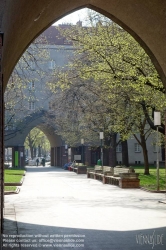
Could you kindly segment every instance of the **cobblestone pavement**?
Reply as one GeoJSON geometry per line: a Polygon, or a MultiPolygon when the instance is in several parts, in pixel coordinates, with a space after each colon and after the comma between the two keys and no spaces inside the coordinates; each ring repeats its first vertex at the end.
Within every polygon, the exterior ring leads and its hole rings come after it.
{"type": "Polygon", "coordinates": [[[121,189],[115,186],[103,184],[97,180],[87,179],[85,175],[79,175],[59,168],[46,166],[42,167],[28,166],[25,178],[23,185],[19,194],[5,196],[5,217],[3,241],[4,245],[3,250],[14,249],[20,250],[33,249],[47,249],[70,250],[68,249],[81,250],[135,250],[166,249],[166,204],[161,202],[166,201],[166,195],[146,192],[139,189],[121,189]]]}

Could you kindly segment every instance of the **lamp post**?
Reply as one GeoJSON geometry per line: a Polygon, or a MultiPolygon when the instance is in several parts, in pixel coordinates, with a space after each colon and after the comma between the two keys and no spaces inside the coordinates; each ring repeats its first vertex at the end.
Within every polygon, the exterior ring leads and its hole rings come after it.
{"type": "Polygon", "coordinates": [[[81,139],[82,149],[82,162],[84,165],[84,151],[83,153],[84,149],[84,139],[81,139]]]}
{"type": "Polygon", "coordinates": [[[100,132],[100,136],[101,146],[101,156],[102,168],[103,170],[103,145],[102,145],[104,137],[104,133],[102,132],[100,132]]]}
{"type": "Polygon", "coordinates": [[[154,114],[154,124],[157,128],[157,190],[158,192],[160,188],[159,185],[159,153],[158,150],[159,152],[158,140],[159,142],[158,131],[158,126],[162,125],[161,124],[161,116],[159,111],[155,111],[154,114]]]}

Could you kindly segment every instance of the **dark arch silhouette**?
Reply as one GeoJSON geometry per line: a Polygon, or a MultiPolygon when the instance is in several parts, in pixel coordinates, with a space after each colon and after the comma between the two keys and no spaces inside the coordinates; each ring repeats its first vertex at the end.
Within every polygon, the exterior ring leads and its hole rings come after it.
{"type": "Polygon", "coordinates": [[[15,65],[25,50],[32,41],[34,39],[55,21],[76,10],[86,7],[93,9],[107,16],[127,30],[142,46],[151,58],[155,66],[159,73],[163,83],[165,86],[166,80],[165,73],[166,75],[166,44],[165,42],[166,32],[165,28],[166,20],[165,16],[166,2],[161,1],[141,0],[134,0],[136,1],[128,0],[119,1],[113,0],[101,0],[103,1],[91,0],[58,1],[44,0],[33,0],[25,1],[27,0],[8,1],[2,0],[1,2],[0,25],[1,31],[4,32],[4,42],[2,64],[2,68],[4,75],[4,84],[6,84],[11,73],[15,65]]]}
{"type": "Polygon", "coordinates": [[[47,115],[47,111],[43,110],[36,112],[31,114],[26,117],[19,123],[17,128],[16,129],[16,130],[11,131],[7,131],[6,136],[5,145],[6,147],[19,145],[23,146],[25,141],[26,137],[31,130],[35,127],[39,128],[47,137],[50,143],[51,147],[55,147],[60,146],[62,145],[62,141],[60,136],[55,133],[55,126],[52,126],[45,122],[46,117],[47,115]]]}

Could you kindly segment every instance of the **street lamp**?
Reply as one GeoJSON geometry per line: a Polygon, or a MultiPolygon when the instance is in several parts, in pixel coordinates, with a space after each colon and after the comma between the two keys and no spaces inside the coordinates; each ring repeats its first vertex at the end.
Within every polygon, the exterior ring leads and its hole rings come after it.
{"type": "Polygon", "coordinates": [[[84,139],[81,139],[82,149],[82,162],[84,165],[84,158],[83,160],[84,156],[83,158],[84,155],[84,151],[83,153],[84,149],[83,151],[84,147],[84,139]]]}
{"type": "Polygon", "coordinates": [[[101,147],[101,156],[102,168],[103,170],[103,148],[102,143],[104,138],[104,134],[105,133],[101,132],[100,133],[101,147]]]}
{"type": "Polygon", "coordinates": [[[159,185],[159,153],[158,155],[159,151],[158,153],[159,149],[158,142],[159,141],[158,132],[158,126],[162,125],[161,124],[161,116],[159,111],[155,111],[154,114],[154,124],[157,128],[157,190],[158,192],[160,188],[159,185]]]}

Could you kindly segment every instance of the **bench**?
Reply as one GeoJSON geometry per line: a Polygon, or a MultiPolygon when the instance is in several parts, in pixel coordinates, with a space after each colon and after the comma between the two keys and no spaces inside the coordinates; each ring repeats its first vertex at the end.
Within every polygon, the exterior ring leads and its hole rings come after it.
{"type": "Polygon", "coordinates": [[[78,172],[77,171],[78,166],[82,166],[85,164],[81,163],[77,163],[74,161],[69,168],[69,172],[70,171],[78,172]]]}
{"type": "Polygon", "coordinates": [[[139,175],[138,173],[122,173],[120,174],[119,187],[124,188],[139,188],[140,186],[140,181],[139,177],[138,179],[139,175]]]}
{"type": "Polygon", "coordinates": [[[109,184],[118,186],[122,188],[139,188],[139,184],[140,180],[138,179],[138,175],[140,174],[136,174],[133,168],[131,167],[128,168],[126,167],[117,166],[113,168],[114,167],[104,166],[100,166],[96,165],[93,170],[88,169],[87,172],[87,178],[90,178],[102,181],[104,185],[105,184],[109,184]]]}
{"type": "Polygon", "coordinates": [[[102,166],[96,165],[95,164],[94,169],[88,168],[87,171],[87,178],[91,178],[96,179],[96,173],[99,173],[97,174],[102,173],[102,166]]]}
{"type": "Polygon", "coordinates": [[[113,168],[109,166],[103,166],[102,168],[101,166],[101,171],[97,171],[95,174],[94,178],[103,182],[104,184],[104,179],[106,175],[111,175],[113,172],[113,168]]]}
{"type": "Polygon", "coordinates": [[[86,174],[87,172],[87,166],[85,165],[78,166],[80,165],[74,167],[74,172],[78,174],[86,174]]]}
{"type": "Polygon", "coordinates": [[[94,169],[88,169],[87,167],[87,178],[90,178],[99,180],[103,181],[103,176],[105,176],[105,175],[113,173],[113,168],[109,166],[102,166],[104,167],[97,165],[96,166],[95,164],[94,169]]]}
{"type": "Polygon", "coordinates": [[[115,167],[113,171],[113,176],[115,177],[119,177],[121,173],[129,173],[130,169],[126,167],[115,167]]]}
{"type": "Polygon", "coordinates": [[[130,167],[130,168],[119,166],[115,166],[117,167],[112,168],[112,172],[110,175],[108,172],[108,174],[104,176],[103,183],[106,184],[110,184],[119,186],[119,183],[121,182],[119,182],[121,178],[120,176],[122,173],[129,174],[129,173],[134,171],[134,169],[130,167]]]}

